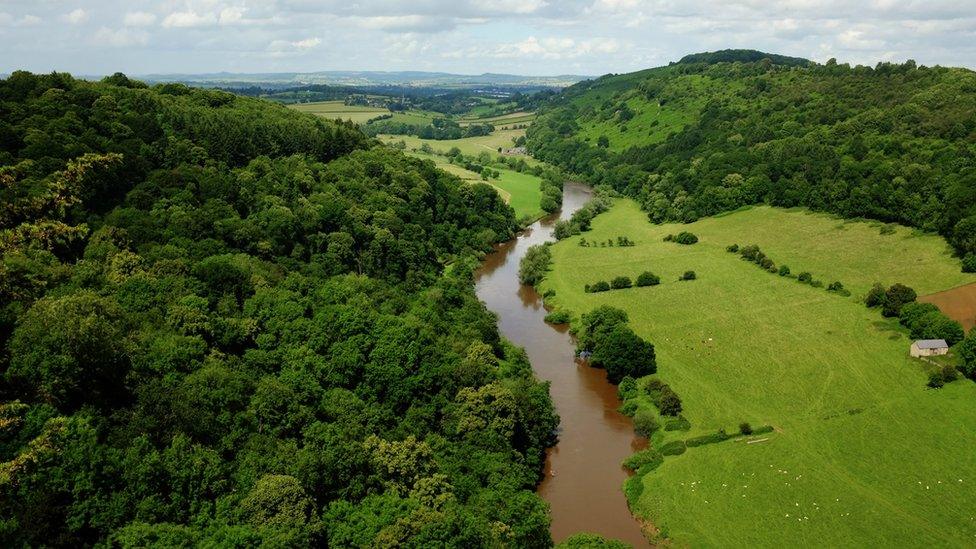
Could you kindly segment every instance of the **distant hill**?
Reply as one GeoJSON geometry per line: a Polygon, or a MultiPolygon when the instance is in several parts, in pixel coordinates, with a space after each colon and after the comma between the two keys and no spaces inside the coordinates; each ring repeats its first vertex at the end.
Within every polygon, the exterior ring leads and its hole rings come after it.
{"type": "Polygon", "coordinates": [[[791,66],[807,66],[814,63],[804,58],[773,54],[751,49],[727,49],[713,52],[705,52],[687,55],[680,59],[677,63],[681,64],[700,63],[712,64],[726,62],[741,62],[745,63],[761,61],[768,58],[773,64],[791,66]]]}
{"type": "Polygon", "coordinates": [[[321,71],[298,73],[234,73],[226,72],[195,74],[150,74],[137,76],[142,80],[149,82],[178,82],[206,87],[243,87],[255,85],[265,87],[276,86],[289,87],[305,85],[331,85],[364,87],[381,86],[401,86],[459,88],[476,88],[481,86],[559,88],[566,87],[590,77],[579,75],[533,76],[486,73],[478,75],[467,75],[438,72],[406,71],[321,71]]]}
{"type": "Polygon", "coordinates": [[[854,67],[831,60],[825,64],[750,50],[731,50],[686,56],[678,63],[628,74],[609,75],[576,84],[554,96],[527,134],[529,151],[538,159],[553,163],[594,183],[605,183],[640,200],[653,221],[675,220],[688,222],[750,204],[765,203],[783,207],[804,206],[849,217],[866,217],[934,230],[948,238],[972,270],[976,270],[976,75],[969,69],[919,66],[913,61],[854,67]]]}

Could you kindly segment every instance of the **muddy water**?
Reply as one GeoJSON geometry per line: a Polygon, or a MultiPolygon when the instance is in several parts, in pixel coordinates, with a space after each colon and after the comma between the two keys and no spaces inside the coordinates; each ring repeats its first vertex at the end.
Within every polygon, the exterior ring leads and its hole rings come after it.
{"type": "Polygon", "coordinates": [[[919,297],[917,301],[935,304],[944,314],[961,323],[968,333],[976,324],[976,282],[930,295],[919,297]]]}
{"type": "MultiPolygon", "coordinates": [[[[533,288],[519,284],[517,273],[520,260],[530,246],[551,240],[551,228],[558,218],[554,216],[535,223],[514,240],[504,244],[486,258],[476,277],[476,293],[499,318],[499,327],[505,338],[526,349],[536,376],[551,383],[550,392],[561,419],[558,445],[549,450],[544,479],[537,491],[551,505],[553,538],[558,542],[577,532],[591,532],[625,541],[637,547],[647,546],[639,526],[629,511],[621,488],[627,474],[620,464],[632,452],[642,447],[642,440],[635,437],[630,419],[617,412],[616,388],[607,381],[603,371],[579,364],[574,359],[574,345],[565,327],[557,328],[545,323],[541,297],[533,288]]],[[[567,218],[589,199],[588,187],[567,182],[564,189],[563,208],[559,218],[567,218]]]]}

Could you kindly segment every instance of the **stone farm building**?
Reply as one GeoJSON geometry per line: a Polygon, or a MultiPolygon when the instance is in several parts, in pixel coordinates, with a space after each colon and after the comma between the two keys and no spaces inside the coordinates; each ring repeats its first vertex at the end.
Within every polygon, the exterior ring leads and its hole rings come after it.
{"type": "Polygon", "coordinates": [[[911,346],[910,351],[911,357],[918,357],[938,355],[945,355],[948,351],[948,345],[946,341],[942,339],[934,339],[930,340],[916,340],[911,346]]]}

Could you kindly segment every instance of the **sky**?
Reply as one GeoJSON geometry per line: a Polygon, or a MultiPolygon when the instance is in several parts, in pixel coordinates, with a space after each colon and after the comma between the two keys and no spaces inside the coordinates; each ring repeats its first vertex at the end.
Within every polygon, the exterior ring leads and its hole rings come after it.
{"type": "Polygon", "coordinates": [[[243,72],[307,72],[329,70],[414,70],[477,74],[487,72],[534,75],[622,73],[665,64],[689,53],[729,48],[749,48],[824,61],[832,57],[855,65],[915,59],[919,64],[976,67],[976,0],[411,0],[136,0],[126,1],[0,0],[0,74],[23,68],[35,72],[66,71],[81,75],[100,75],[120,71],[133,75],[172,73],[243,72]]]}

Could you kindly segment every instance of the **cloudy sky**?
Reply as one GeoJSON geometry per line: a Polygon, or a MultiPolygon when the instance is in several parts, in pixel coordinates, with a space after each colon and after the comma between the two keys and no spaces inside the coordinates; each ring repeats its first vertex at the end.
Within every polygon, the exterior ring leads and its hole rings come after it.
{"type": "Polygon", "coordinates": [[[824,61],[829,58],[864,64],[913,58],[920,63],[976,67],[976,0],[411,0],[134,0],[128,1],[0,0],[0,73],[22,68],[37,72],[56,70],[93,75],[122,71],[128,73],[272,72],[331,70],[434,70],[472,74],[491,72],[542,75],[623,72],[664,64],[692,52],[729,48],[752,48],[824,61]]]}

